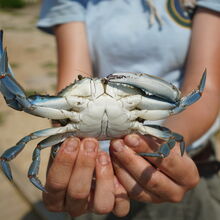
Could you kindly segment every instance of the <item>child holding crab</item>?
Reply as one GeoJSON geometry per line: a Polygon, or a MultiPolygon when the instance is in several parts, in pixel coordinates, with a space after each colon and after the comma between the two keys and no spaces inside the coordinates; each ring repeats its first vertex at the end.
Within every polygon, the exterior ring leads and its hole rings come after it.
{"type": "MultiPolygon", "coordinates": [[[[214,155],[210,138],[218,125],[217,119],[220,105],[219,92],[220,76],[219,72],[220,66],[220,2],[216,0],[199,0],[195,1],[177,0],[146,1],[142,0],[62,0],[50,1],[45,0],[42,9],[38,26],[45,31],[55,34],[58,54],[58,91],[71,83],[78,74],[88,77],[94,76],[103,77],[114,72],[146,72],[163,78],[181,88],[182,93],[186,94],[198,85],[201,75],[206,67],[208,72],[205,90],[202,99],[182,113],[171,117],[164,122],[165,126],[183,135],[188,149],[191,153],[192,158],[185,154],[181,157],[179,153],[179,147],[175,146],[168,157],[164,159],[139,157],[134,152],[150,152],[155,151],[157,144],[154,139],[139,136],[135,134],[128,135],[123,139],[113,140],[110,145],[110,157],[107,153],[98,150],[99,145],[98,141],[92,138],[79,139],[74,137],[69,139],[64,142],[53,162],[50,166],[47,178],[46,187],[49,193],[44,193],[43,198],[48,209],[52,211],[66,211],[72,216],[79,216],[89,212],[100,214],[106,214],[112,212],[117,216],[127,216],[123,219],[197,219],[201,220],[209,218],[213,220],[218,219],[220,214],[219,207],[220,195],[219,186],[220,180],[217,172],[220,166],[216,160],[210,161],[214,155]],[[202,151],[197,153],[197,149],[202,151]]],[[[78,219],[117,219],[112,214],[100,216],[89,214],[78,219]]]]}

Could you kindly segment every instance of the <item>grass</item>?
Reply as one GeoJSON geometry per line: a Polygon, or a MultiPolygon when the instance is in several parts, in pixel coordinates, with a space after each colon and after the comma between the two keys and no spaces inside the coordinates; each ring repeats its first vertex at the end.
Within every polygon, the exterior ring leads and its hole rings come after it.
{"type": "Polygon", "coordinates": [[[42,95],[46,94],[45,93],[44,91],[38,91],[30,89],[29,89],[25,90],[25,92],[26,96],[37,95],[41,94],[42,95]]]}
{"type": "Polygon", "coordinates": [[[42,67],[47,69],[56,68],[56,63],[49,61],[44,63],[43,62],[42,67]]]}
{"type": "Polygon", "coordinates": [[[0,11],[2,14],[6,13],[11,15],[14,16],[22,16],[25,14],[20,10],[12,8],[1,8],[0,6],[0,11]]]}
{"type": "Polygon", "coordinates": [[[219,139],[220,141],[220,128],[216,133],[215,135],[216,139],[219,139]]]}
{"type": "Polygon", "coordinates": [[[18,63],[12,63],[10,64],[13,69],[17,68],[21,65],[18,63]]]}
{"type": "Polygon", "coordinates": [[[22,0],[0,0],[0,7],[3,8],[9,9],[10,8],[21,8],[25,6],[25,2],[22,0]]]}

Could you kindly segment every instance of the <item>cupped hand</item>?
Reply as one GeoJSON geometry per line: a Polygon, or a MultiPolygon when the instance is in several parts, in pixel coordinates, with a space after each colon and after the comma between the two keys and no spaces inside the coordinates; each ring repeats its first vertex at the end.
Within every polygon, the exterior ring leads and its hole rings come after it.
{"type": "Polygon", "coordinates": [[[90,212],[94,212],[98,214],[105,214],[111,212],[118,216],[123,216],[127,214],[129,210],[129,200],[126,191],[118,181],[114,174],[111,161],[109,155],[105,152],[99,151],[99,145],[97,140],[93,138],[86,138],[81,141],[79,138],[68,138],[62,145],[53,162],[49,164],[46,182],[46,186],[47,193],[43,193],[43,201],[48,210],[58,212],[67,212],[72,216],[78,216],[90,212]]]}
{"type": "Polygon", "coordinates": [[[124,186],[128,193],[130,198],[143,202],[151,202],[155,203],[168,202],[180,202],[183,198],[185,193],[190,189],[197,185],[199,181],[199,175],[196,166],[190,157],[185,154],[181,156],[178,144],[173,148],[168,156],[162,159],[153,157],[141,157],[136,153],[145,152],[154,152],[158,147],[156,141],[151,138],[142,137],[136,134],[126,135],[125,139],[119,139],[111,141],[110,151],[115,173],[120,183],[124,186]]]}

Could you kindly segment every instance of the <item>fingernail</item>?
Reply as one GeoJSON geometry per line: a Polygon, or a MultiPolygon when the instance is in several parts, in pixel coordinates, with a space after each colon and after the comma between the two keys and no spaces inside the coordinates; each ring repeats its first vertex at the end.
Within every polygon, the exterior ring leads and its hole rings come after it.
{"type": "Polygon", "coordinates": [[[127,144],[131,147],[135,147],[139,146],[140,142],[140,141],[139,137],[131,135],[127,136],[126,140],[127,138],[127,144]]]}
{"type": "Polygon", "coordinates": [[[84,150],[89,153],[91,152],[95,152],[96,144],[92,141],[88,141],[90,140],[84,142],[84,150]]]}
{"type": "Polygon", "coordinates": [[[124,148],[124,145],[121,140],[116,140],[118,141],[113,142],[113,149],[117,152],[122,152],[124,148]]]}
{"type": "Polygon", "coordinates": [[[69,153],[70,152],[74,152],[77,148],[79,143],[76,139],[72,138],[68,139],[65,143],[65,151],[69,153]]]}
{"type": "Polygon", "coordinates": [[[103,153],[99,155],[98,159],[100,164],[103,165],[107,165],[109,163],[109,159],[106,153],[103,153]]]}

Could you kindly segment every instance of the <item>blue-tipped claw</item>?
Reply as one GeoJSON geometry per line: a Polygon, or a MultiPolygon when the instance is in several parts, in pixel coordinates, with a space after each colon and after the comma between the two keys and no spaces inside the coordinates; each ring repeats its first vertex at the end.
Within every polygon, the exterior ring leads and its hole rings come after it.
{"type": "Polygon", "coordinates": [[[3,51],[3,30],[0,30],[0,57],[2,55],[3,51]]]}
{"type": "Polygon", "coordinates": [[[185,151],[185,142],[183,140],[181,143],[180,141],[180,146],[181,156],[183,156],[185,151]]]}
{"type": "Polygon", "coordinates": [[[181,155],[182,157],[185,151],[185,144],[183,138],[184,137],[179,134],[175,133],[172,133],[172,138],[169,139],[166,143],[162,144],[160,148],[157,152],[149,153],[140,153],[137,155],[148,157],[154,157],[163,158],[167,157],[170,153],[171,149],[175,146],[176,142],[179,142],[180,144],[180,149],[181,155]]]}
{"type": "Polygon", "coordinates": [[[163,143],[159,151],[159,152],[163,157],[167,157],[169,155],[170,151],[170,147],[168,143],[164,143],[164,145],[163,143]]]}
{"type": "Polygon", "coordinates": [[[206,80],[207,71],[205,70],[203,73],[202,77],[200,81],[200,83],[198,87],[198,90],[196,90],[189,95],[187,96],[186,97],[183,101],[182,104],[183,106],[187,106],[191,105],[201,98],[202,94],[203,90],[204,91],[206,80]]]}
{"type": "Polygon", "coordinates": [[[35,186],[40,190],[46,193],[47,193],[47,191],[42,185],[40,181],[37,177],[33,176],[28,176],[31,183],[35,186]]]}
{"type": "Polygon", "coordinates": [[[176,141],[180,143],[180,149],[181,155],[182,157],[185,151],[185,144],[183,136],[177,133],[173,133],[173,135],[176,141]]]}
{"type": "Polygon", "coordinates": [[[162,144],[158,152],[150,153],[139,153],[140,156],[153,157],[165,158],[166,157],[169,155],[170,151],[175,145],[176,141],[174,139],[170,139],[167,143],[162,144]]]}
{"type": "Polygon", "coordinates": [[[11,169],[8,163],[5,159],[0,159],[0,163],[1,163],[2,170],[7,178],[11,181],[13,180],[11,169]]]}
{"type": "Polygon", "coordinates": [[[194,92],[184,99],[181,104],[182,104],[183,107],[186,107],[191,105],[200,99],[201,95],[201,93],[197,91],[194,92]]]}
{"type": "Polygon", "coordinates": [[[206,79],[207,71],[205,68],[205,72],[204,70],[199,86],[199,90],[201,94],[203,91],[204,91],[206,79]]]}

